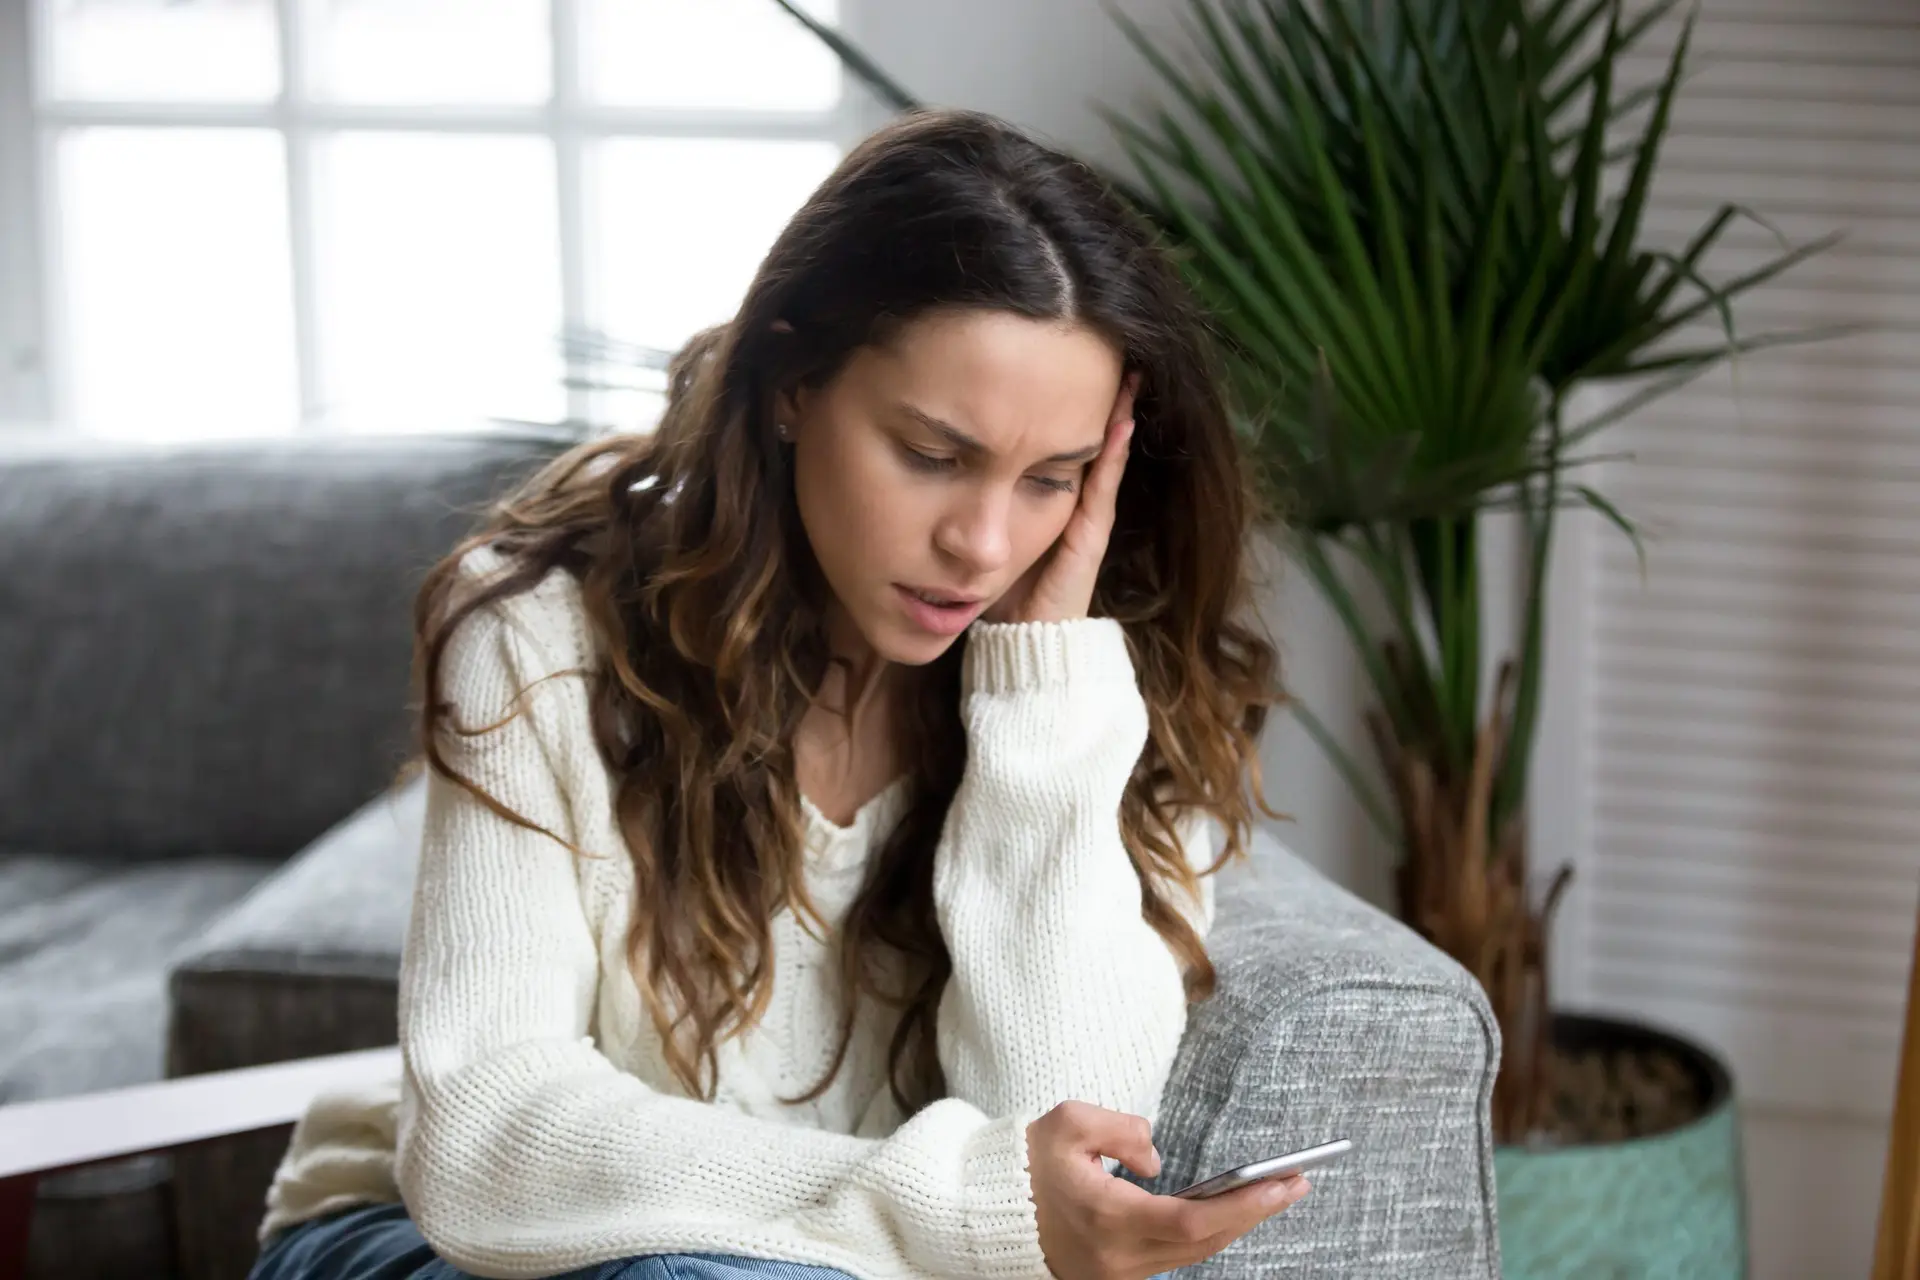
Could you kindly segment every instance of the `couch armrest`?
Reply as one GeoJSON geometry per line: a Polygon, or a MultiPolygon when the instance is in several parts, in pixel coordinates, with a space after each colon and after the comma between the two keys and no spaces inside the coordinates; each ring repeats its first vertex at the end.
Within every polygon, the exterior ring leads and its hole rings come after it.
{"type": "Polygon", "coordinates": [[[366,804],[297,855],[211,925],[195,943],[175,958],[169,981],[168,1075],[180,1076],[392,1044],[397,1037],[396,984],[424,820],[425,781],[417,779],[366,804]]]}
{"type": "MultiPolygon", "coordinates": [[[[417,780],[368,804],[297,855],[215,923],[176,963],[170,977],[169,1076],[184,1076],[390,1045],[397,1041],[397,978],[424,820],[424,782],[417,780]]],[[[264,1213],[266,1193],[290,1132],[276,1127],[199,1144],[174,1154],[174,1221],[182,1280],[245,1280],[256,1253],[255,1229],[264,1213]]]]}
{"type": "Polygon", "coordinates": [[[1264,834],[1256,839],[1252,863],[1222,873],[1210,949],[1221,979],[1215,997],[1193,1009],[1155,1130],[1165,1166],[1150,1188],[1165,1191],[1238,1164],[1341,1137],[1353,1139],[1356,1151],[1310,1176],[1316,1190],[1305,1201],[1182,1277],[1489,1277],[1499,1277],[1490,1116],[1491,1089],[1499,1061],[1499,1035],[1484,994],[1463,969],[1395,920],[1330,883],[1264,834]]]}

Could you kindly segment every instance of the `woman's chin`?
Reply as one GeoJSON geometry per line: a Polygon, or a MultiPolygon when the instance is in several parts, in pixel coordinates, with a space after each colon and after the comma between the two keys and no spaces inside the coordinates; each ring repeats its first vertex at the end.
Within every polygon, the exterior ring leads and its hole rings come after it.
{"type": "Polygon", "coordinates": [[[886,661],[904,666],[924,666],[937,660],[949,650],[964,633],[944,634],[923,629],[904,619],[893,618],[865,633],[875,652],[886,661]]]}
{"type": "Polygon", "coordinates": [[[904,666],[925,666],[939,659],[958,641],[959,636],[931,636],[922,634],[917,636],[896,635],[886,646],[880,648],[880,652],[889,661],[904,666]]]}

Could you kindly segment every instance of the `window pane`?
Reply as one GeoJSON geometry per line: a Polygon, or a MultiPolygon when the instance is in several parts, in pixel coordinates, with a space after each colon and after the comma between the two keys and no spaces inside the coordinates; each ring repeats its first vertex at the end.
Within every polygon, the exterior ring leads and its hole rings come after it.
{"type": "Polygon", "coordinates": [[[44,0],[53,60],[49,85],[54,96],[68,99],[162,101],[262,101],[276,96],[280,87],[274,0],[210,0],[184,4],[169,0],[44,0]]]}
{"type": "MultiPolygon", "coordinates": [[[[840,101],[841,81],[838,59],[816,37],[769,0],[583,0],[583,66],[591,95],[603,102],[630,106],[776,110],[827,110],[840,101]]],[[[801,6],[823,22],[837,20],[838,0],[809,0],[801,6]]]]}
{"type": "Polygon", "coordinates": [[[283,152],[277,136],[260,130],[87,129],[64,134],[59,143],[63,244],[75,417],[87,429],[118,435],[241,435],[285,432],[296,423],[297,397],[283,152]]]}
{"type": "Polygon", "coordinates": [[[627,342],[672,349],[699,329],[731,317],[762,259],[789,218],[838,161],[838,149],[827,143],[684,139],[617,139],[601,144],[595,154],[596,324],[610,336],[627,342]]]}
{"type": "Polygon", "coordinates": [[[555,421],[564,417],[555,172],[550,146],[544,139],[354,133],[332,138],[321,150],[318,278],[322,366],[329,424],[350,429],[407,429],[473,425],[477,417],[555,421]]]}
{"type": "Polygon", "coordinates": [[[312,0],[312,75],[317,94],[334,100],[375,103],[523,104],[544,101],[550,96],[551,46],[547,0],[390,0],[312,0]]]}

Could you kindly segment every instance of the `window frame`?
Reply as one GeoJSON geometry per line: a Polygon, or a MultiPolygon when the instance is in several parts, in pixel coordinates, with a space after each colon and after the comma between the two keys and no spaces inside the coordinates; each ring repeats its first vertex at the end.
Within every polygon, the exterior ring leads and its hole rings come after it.
{"type": "MultiPolygon", "coordinates": [[[[273,0],[279,31],[280,94],[259,103],[68,102],[52,98],[44,71],[51,63],[50,0],[0,0],[0,427],[44,424],[76,430],[69,321],[66,313],[58,150],[62,133],[85,127],[194,127],[265,129],[279,134],[285,151],[297,391],[296,433],[324,430],[324,353],[319,338],[315,152],[330,134],[343,130],[542,137],[551,142],[555,162],[562,325],[569,334],[590,329],[597,311],[592,285],[593,235],[588,154],[593,145],[615,137],[825,141],[845,150],[884,115],[849,75],[834,107],[812,112],[634,108],[590,101],[579,51],[584,0],[549,0],[552,92],[546,103],[513,106],[363,105],[316,100],[306,74],[310,0],[273,0]]],[[[590,391],[570,387],[566,393],[567,418],[583,422],[591,413],[590,391]]],[[[857,37],[862,0],[839,0],[838,25],[857,37]]]]}

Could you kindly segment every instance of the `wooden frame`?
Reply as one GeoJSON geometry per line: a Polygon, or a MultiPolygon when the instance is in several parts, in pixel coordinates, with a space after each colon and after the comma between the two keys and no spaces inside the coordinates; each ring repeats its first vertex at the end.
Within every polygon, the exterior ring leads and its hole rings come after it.
{"type": "Polygon", "coordinates": [[[1873,1280],[1920,1280],[1920,926],[1917,925],[1901,1058],[1881,1205],[1873,1280]]]}
{"type": "Polygon", "coordinates": [[[316,1094],[396,1078],[402,1067],[397,1046],[225,1072],[211,1073],[99,1093],[0,1107],[0,1280],[18,1280],[25,1275],[29,1237],[38,1181],[44,1175],[114,1159],[177,1148],[225,1136],[297,1122],[316,1094]]]}

